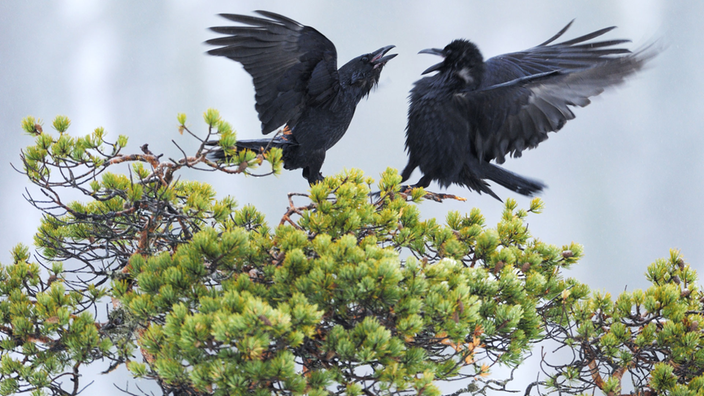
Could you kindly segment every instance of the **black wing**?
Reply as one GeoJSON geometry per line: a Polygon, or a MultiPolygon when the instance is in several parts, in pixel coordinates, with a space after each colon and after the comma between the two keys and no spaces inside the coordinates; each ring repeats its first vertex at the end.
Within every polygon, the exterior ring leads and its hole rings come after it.
{"type": "Polygon", "coordinates": [[[549,45],[559,38],[569,29],[573,22],[573,20],[551,38],[535,47],[523,51],[501,55],[485,60],[485,73],[482,83],[482,87],[488,87],[523,77],[545,72],[556,71],[572,71],[591,67],[610,56],[631,53],[627,48],[615,48],[613,47],[631,41],[622,39],[602,41],[589,43],[585,42],[605,34],[616,28],[614,25],[565,42],[549,45]]]}
{"type": "Polygon", "coordinates": [[[657,54],[650,46],[633,54],[628,49],[612,47],[629,41],[627,40],[614,40],[584,43],[609,31],[614,27],[602,29],[575,39],[549,46],[570,27],[571,23],[548,41],[525,51],[502,55],[487,60],[485,77],[479,89],[465,92],[459,97],[461,106],[468,106],[477,124],[471,139],[480,159],[488,161],[494,159],[499,163],[503,163],[507,154],[519,158],[524,149],[536,147],[539,143],[547,139],[547,133],[561,129],[565,122],[575,117],[568,106],[587,106],[590,102],[590,97],[600,94],[606,88],[623,82],[625,78],[641,69],[645,63],[657,54]]]}
{"type": "Polygon", "coordinates": [[[336,49],[332,42],[312,27],[305,26],[287,17],[267,11],[255,11],[266,18],[232,14],[220,14],[225,18],[248,26],[211,27],[212,30],[229,36],[209,40],[205,43],[222,46],[207,52],[212,55],[224,56],[241,63],[245,69],[253,78],[256,94],[256,107],[262,126],[262,132],[266,134],[285,124],[293,128],[301,114],[307,106],[316,105],[324,106],[332,101],[339,89],[336,49]]]}

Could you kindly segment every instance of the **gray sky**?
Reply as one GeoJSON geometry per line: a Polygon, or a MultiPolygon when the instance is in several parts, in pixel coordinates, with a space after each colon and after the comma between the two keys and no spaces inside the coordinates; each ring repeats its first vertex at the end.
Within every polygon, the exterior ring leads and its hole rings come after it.
{"type": "MultiPolygon", "coordinates": [[[[688,262],[701,271],[704,257],[704,174],[702,120],[704,81],[700,68],[704,65],[701,22],[704,12],[703,2],[667,1],[399,1],[173,1],[167,2],[69,0],[50,2],[1,1],[0,5],[0,93],[0,130],[5,144],[0,145],[0,263],[10,262],[9,249],[18,242],[30,245],[40,217],[21,197],[29,183],[8,164],[19,164],[18,151],[33,141],[19,130],[21,119],[29,114],[42,119],[46,129],[57,114],[72,118],[71,135],[84,135],[102,125],[114,141],[119,133],[130,137],[129,152],[148,142],[152,151],[174,157],[180,154],[170,140],[193,152],[197,142],[177,132],[176,113],[187,113],[192,131],[203,134],[202,112],[211,106],[218,109],[244,139],[260,137],[260,128],[254,107],[252,81],[240,65],[227,59],[207,56],[204,41],[215,36],[206,27],[228,23],[216,13],[247,13],[260,8],[284,14],[323,33],[337,46],[339,66],[356,56],[393,43],[399,56],[386,65],[377,90],[361,103],[346,136],[329,152],[322,171],[327,176],[355,166],[375,178],[387,167],[402,168],[406,162],[404,143],[408,91],[421,72],[438,60],[416,52],[427,47],[442,47],[457,37],[475,41],[486,57],[524,49],[545,41],[572,19],[577,19],[565,37],[572,38],[611,25],[620,26],[606,37],[633,39],[632,49],[658,38],[669,47],[647,69],[621,87],[605,92],[586,108],[574,110],[577,117],[539,147],[505,163],[506,167],[520,174],[541,180],[550,187],[541,195],[546,204],[545,214],[528,217],[531,231],[543,241],[559,245],[574,241],[585,245],[586,258],[570,273],[593,287],[614,293],[648,286],[643,275],[648,264],[678,247],[688,262]]],[[[286,192],[304,192],[309,187],[298,171],[285,171],[280,177],[252,178],[191,172],[184,176],[210,182],[221,195],[234,195],[240,204],[255,203],[274,226],[287,207],[286,192]]],[[[467,202],[422,203],[422,215],[443,220],[450,209],[465,212],[478,206],[493,225],[499,219],[502,206],[496,201],[453,186],[448,192],[469,198],[467,202]]],[[[91,389],[113,392],[112,378],[91,389]]],[[[504,198],[513,194],[498,186],[494,190],[504,198]]],[[[518,204],[526,208],[529,200],[521,197],[518,204]]],[[[416,170],[412,183],[421,176],[416,170]]]]}

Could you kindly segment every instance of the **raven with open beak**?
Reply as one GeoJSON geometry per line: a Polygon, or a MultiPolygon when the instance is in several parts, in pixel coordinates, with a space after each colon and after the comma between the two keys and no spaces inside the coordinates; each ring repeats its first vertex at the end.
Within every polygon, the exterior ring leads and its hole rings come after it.
{"type": "MultiPolygon", "coordinates": [[[[265,151],[272,147],[282,148],[285,169],[302,169],[303,176],[312,184],[324,179],[320,172],[327,150],[334,146],[345,134],[352,119],[357,105],[378,82],[382,68],[396,54],[386,55],[394,46],[385,46],[373,52],[352,59],[338,70],[336,49],[332,42],[314,28],[303,25],[287,17],[267,11],[256,11],[261,17],[233,14],[222,14],[223,17],[239,24],[235,26],[212,27],[212,31],[226,35],[206,42],[218,47],[207,52],[212,55],[224,56],[240,63],[253,78],[257,111],[264,135],[282,127],[288,132],[283,136],[277,136],[272,139],[238,140],[235,150],[250,149],[256,151],[265,151]]],[[[221,161],[228,157],[223,147],[211,150],[211,157],[221,161]]],[[[211,145],[219,144],[215,141],[211,145]]]]}

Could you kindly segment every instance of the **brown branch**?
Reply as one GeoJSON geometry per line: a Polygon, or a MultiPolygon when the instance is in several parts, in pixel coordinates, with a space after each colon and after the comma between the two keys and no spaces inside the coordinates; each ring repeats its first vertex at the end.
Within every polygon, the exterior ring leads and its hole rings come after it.
{"type": "MultiPolygon", "coordinates": [[[[454,195],[453,194],[437,193],[425,190],[425,195],[421,196],[425,199],[432,200],[436,202],[441,202],[446,199],[451,199],[464,202],[467,200],[466,198],[454,195]]],[[[402,187],[399,193],[402,196],[407,200],[411,197],[412,191],[416,188],[409,186],[400,186],[402,187]]]]}
{"type": "Polygon", "coordinates": [[[106,164],[113,165],[125,162],[132,162],[136,161],[149,163],[152,167],[157,168],[159,164],[159,160],[158,157],[152,154],[135,154],[123,155],[121,154],[110,159],[106,164]]]}
{"type": "Polygon", "coordinates": [[[290,216],[296,214],[302,217],[303,211],[315,209],[316,205],[312,203],[306,206],[296,206],[293,201],[293,197],[296,196],[309,197],[309,194],[297,193],[288,193],[287,196],[288,196],[289,206],[287,210],[282,217],[279,225],[284,225],[282,224],[288,223],[298,230],[304,229],[298,225],[290,216]]]}

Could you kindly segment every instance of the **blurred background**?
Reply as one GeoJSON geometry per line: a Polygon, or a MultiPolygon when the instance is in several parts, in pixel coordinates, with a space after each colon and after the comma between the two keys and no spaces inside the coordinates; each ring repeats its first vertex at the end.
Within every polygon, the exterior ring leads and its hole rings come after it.
{"type": "MultiPolygon", "coordinates": [[[[120,133],[130,138],[126,153],[137,152],[145,142],[154,153],[174,158],[181,156],[172,139],[188,152],[194,152],[198,141],[177,131],[176,113],[187,113],[189,129],[202,136],[207,131],[201,115],[209,107],[217,108],[242,139],[261,137],[250,76],[233,60],[205,55],[205,40],[217,36],[206,28],[227,23],[217,13],[248,13],[259,8],[280,13],[319,30],[337,46],[339,66],[356,56],[392,44],[399,55],[385,66],[377,90],[361,102],[346,136],[329,152],[322,170],[326,176],[357,167],[376,179],[387,167],[402,168],[406,163],[404,143],[408,92],[422,71],[439,60],[416,52],[427,47],[442,47],[457,37],[476,42],[486,58],[535,46],[553,35],[572,19],[577,19],[564,38],[569,39],[607,26],[618,25],[606,38],[630,38],[634,49],[656,39],[668,48],[634,79],[595,98],[590,106],[574,110],[577,117],[535,150],[525,152],[522,159],[508,159],[504,166],[522,175],[541,180],[550,187],[541,195],[546,204],[545,212],[527,219],[534,236],[558,246],[574,241],[585,245],[585,258],[569,273],[594,288],[614,293],[648,286],[644,273],[647,265],[673,248],[680,249],[688,263],[701,272],[704,258],[704,136],[701,132],[704,106],[704,48],[701,21],[704,16],[704,2],[632,0],[628,1],[432,1],[214,1],[202,2],[173,0],[168,2],[63,0],[51,2],[2,1],[0,12],[0,263],[10,263],[10,248],[19,242],[30,245],[41,216],[21,197],[25,190],[38,193],[10,164],[21,165],[17,154],[34,140],[19,129],[22,118],[29,115],[41,118],[47,131],[55,115],[66,115],[73,121],[69,133],[79,137],[102,125],[113,142],[120,133]]],[[[233,195],[241,205],[252,203],[265,213],[271,226],[277,224],[287,205],[287,192],[305,192],[309,187],[298,171],[284,171],[280,177],[257,178],[198,172],[185,173],[183,177],[211,182],[220,195],[233,195]]],[[[421,203],[424,218],[437,217],[441,223],[450,209],[468,213],[473,206],[481,209],[491,226],[498,221],[503,206],[490,197],[454,187],[447,192],[469,198],[467,202],[421,203]]],[[[112,384],[124,386],[129,377],[98,376],[89,393],[121,394],[112,384]]],[[[505,198],[514,195],[497,185],[495,192],[505,198]]],[[[529,199],[517,196],[520,207],[527,208],[529,199]]],[[[535,370],[527,370],[528,380],[535,380],[535,370]]],[[[415,183],[421,175],[417,170],[410,181],[415,183]]],[[[428,190],[440,191],[434,183],[428,190]]]]}

